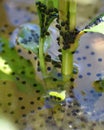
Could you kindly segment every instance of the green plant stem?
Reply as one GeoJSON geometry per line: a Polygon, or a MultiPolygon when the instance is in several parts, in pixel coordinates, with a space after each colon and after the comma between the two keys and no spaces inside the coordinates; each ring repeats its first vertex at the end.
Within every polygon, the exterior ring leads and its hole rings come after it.
{"type": "Polygon", "coordinates": [[[44,46],[45,38],[40,38],[39,47],[39,57],[40,67],[44,78],[45,76],[46,78],[46,69],[45,65],[44,52],[44,46]]]}
{"type": "Polygon", "coordinates": [[[70,17],[69,15],[70,20],[69,23],[70,27],[70,31],[73,31],[75,29],[76,23],[76,14],[77,10],[76,12],[77,7],[77,3],[76,0],[69,0],[70,5],[69,6],[69,13],[70,17]]]}
{"type": "Polygon", "coordinates": [[[62,50],[62,68],[63,80],[65,81],[69,80],[69,76],[71,76],[73,72],[73,56],[72,51],[71,53],[69,49],[67,50],[62,50]]]}

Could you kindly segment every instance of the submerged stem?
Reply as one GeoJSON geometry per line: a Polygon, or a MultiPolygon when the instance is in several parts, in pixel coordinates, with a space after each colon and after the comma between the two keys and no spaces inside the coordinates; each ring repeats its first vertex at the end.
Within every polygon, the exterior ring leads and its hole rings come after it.
{"type": "Polygon", "coordinates": [[[76,23],[76,14],[77,4],[76,0],[68,0],[70,1],[69,12],[70,17],[69,15],[70,18],[70,22],[69,23],[70,27],[70,31],[73,31],[75,29],[76,23]]]}
{"type": "Polygon", "coordinates": [[[69,49],[67,50],[62,50],[62,68],[63,80],[65,80],[65,81],[69,79],[69,76],[71,76],[73,71],[73,56],[72,51],[71,53],[69,49]]]}
{"type": "Polygon", "coordinates": [[[40,38],[39,47],[39,58],[40,66],[43,76],[46,77],[46,69],[45,65],[44,52],[44,48],[45,38],[40,37],[42,38],[40,38]]]}

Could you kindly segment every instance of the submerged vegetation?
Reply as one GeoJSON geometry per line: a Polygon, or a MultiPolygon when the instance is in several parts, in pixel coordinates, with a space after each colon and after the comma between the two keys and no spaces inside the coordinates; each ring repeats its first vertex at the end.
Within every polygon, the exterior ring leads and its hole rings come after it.
{"type": "MultiPolygon", "coordinates": [[[[75,52],[79,45],[78,42],[81,36],[86,33],[89,32],[95,32],[102,33],[103,35],[104,19],[104,14],[102,14],[93,20],[87,25],[86,25],[84,29],[80,30],[77,29],[76,24],[77,0],[61,0],[61,2],[58,0],[37,0],[36,5],[38,13],[39,21],[39,26],[34,24],[25,24],[20,26],[16,31],[15,40],[11,42],[10,46],[13,48],[11,50],[15,47],[17,51],[21,56],[20,57],[23,61],[23,65],[22,63],[18,66],[11,64],[13,69],[10,73],[13,75],[15,75],[15,79],[19,81],[18,75],[22,74],[22,72],[29,78],[35,79],[37,83],[41,81],[40,86],[45,86],[43,87],[46,91],[48,90],[52,91],[54,95],[55,92],[58,96],[58,92],[61,97],[61,99],[65,100],[65,96],[63,93],[63,97],[60,94],[64,91],[66,93],[69,86],[70,89],[72,85],[73,87],[74,79],[75,77],[78,72],[78,68],[74,65],[74,61],[73,57],[75,52]],[[31,61],[32,65],[30,65],[24,70],[19,69],[19,72],[17,69],[19,66],[23,66],[24,63],[27,64],[27,60],[26,62],[22,57],[22,56],[24,52],[32,56],[29,56],[25,58],[29,61],[29,57],[32,57],[30,61],[31,61]],[[35,72],[31,70],[31,74],[29,76],[29,68],[34,68],[35,72]],[[60,86],[60,83],[63,87],[59,88],[56,86],[60,86]],[[16,70],[18,74],[14,74],[16,73],[16,70]]],[[[11,60],[12,54],[10,54],[9,59],[7,57],[7,60],[11,60]]],[[[4,54],[6,53],[2,54],[2,59],[7,54],[4,54]]],[[[26,82],[25,80],[21,81],[25,84],[26,82]]],[[[1,37],[1,44],[3,40],[1,37]]],[[[10,69],[10,67],[8,71],[9,73],[10,69]]],[[[13,58],[15,54],[16,55],[14,52],[13,58]]],[[[11,76],[10,79],[12,79],[11,76]]]]}
{"type": "MultiPolygon", "coordinates": [[[[82,97],[84,98],[76,96],[73,89],[76,85],[75,79],[77,79],[77,74],[79,77],[79,82],[83,81],[83,75],[78,75],[78,66],[74,62],[74,55],[79,45],[79,40],[82,35],[88,32],[95,32],[104,34],[104,14],[100,15],[94,19],[80,31],[76,26],[77,0],[37,0],[35,4],[37,8],[39,21],[39,25],[28,23],[19,26],[13,33],[10,38],[10,42],[2,35],[0,38],[0,95],[1,95],[0,102],[0,106],[3,110],[3,114],[8,115],[13,118],[13,121],[20,127],[27,129],[39,129],[37,130],[45,129],[43,130],[50,129],[64,130],[71,129],[75,130],[78,129],[84,129],[88,127],[88,129],[92,129],[96,126],[95,122],[90,121],[88,122],[86,115],[89,117],[91,112],[93,117],[96,111],[91,110],[95,104],[93,102],[101,96],[104,91],[104,77],[94,82],[93,85],[97,93],[94,93],[94,90],[85,91],[81,88],[80,92],[82,97]],[[80,104],[78,100],[82,99],[84,103],[84,105],[80,104]],[[86,98],[91,94],[93,95],[91,98],[86,98]],[[87,93],[87,92],[91,93],[88,96],[87,93]],[[91,105],[86,105],[87,103],[91,105]],[[86,123],[89,123],[87,126],[86,123]],[[90,110],[86,109],[89,108],[90,110]]],[[[92,64],[88,62],[87,67],[92,69],[92,64]]],[[[92,74],[88,71],[87,77],[92,74]]],[[[101,63],[102,59],[103,58],[98,59],[101,63]]],[[[86,58],[84,55],[83,57],[84,61],[86,58]]],[[[84,83],[83,88],[87,85],[84,83]]],[[[89,48],[88,43],[86,48],[89,48]]],[[[80,63],[80,57],[78,57],[79,61],[80,63]]],[[[94,53],[92,51],[92,56],[94,53]]]]}
{"type": "MultiPolygon", "coordinates": [[[[74,63],[73,65],[74,59],[73,61],[73,56],[78,46],[78,42],[81,36],[85,33],[90,32],[94,32],[103,33],[104,19],[103,14],[102,14],[96,18],[90,23],[83,29],[79,31],[76,26],[76,17],[77,5],[77,1],[75,0],[63,0],[60,2],[57,0],[56,1],[50,0],[46,1],[42,0],[37,0],[36,3],[39,19],[39,28],[36,30],[39,31],[35,34],[30,34],[33,35],[34,35],[35,39],[37,39],[36,43],[39,43],[39,45],[33,44],[35,45],[30,44],[24,46],[24,48],[26,48],[33,52],[38,56],[39,60],[39,67],[42,73],[44,79],[50,76],[47,74],[46,65],[46,60],[51,61],[57,69],[57,67],[61,68],[62,79],[61,80],[65,81],[69,81],[70,78],[73,77],[74,67],[74,63]],[[51,46],[52,38],[51,39],[52,34],[55,38],[53,46],[58,46],[58,54],[57,59],[59,59],[60,60],[53,59],[51,55],[47,54],[49,53],[48,50],[52,45],[51,46]],[[57,38],[54,33],[55,32],[50,31],[50,27],[54,29],[56,31],[57,35],[57,38]],[[52,25],[53,23],[54,25],[54,26],[52,25]],[[35,36],[37,35],[38,37],[35,36]]],[[[23,38],[23,35],[26,30],[24,28],[24,32],[20,32],[22,33],[24,33],[20,36],[23,38]]],[[[22,42],[20,40],[19,42],[17,37],[18,44],[23,45],[21,44],[22,42]]],[[[29,40],[31,41],[32,44],[32,38],[31,36],[29,40]]],[[[34,30],[30,30],[31,32],[34,30]]],[[[24,38],[23,40],[26,42],[24,38]]]]}

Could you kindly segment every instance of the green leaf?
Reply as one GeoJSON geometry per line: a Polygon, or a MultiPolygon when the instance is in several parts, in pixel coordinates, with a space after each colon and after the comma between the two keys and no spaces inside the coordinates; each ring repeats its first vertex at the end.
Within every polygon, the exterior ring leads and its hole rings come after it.
{"type": "Polygon", "coordinates": [[[99,24],[92,27],[88,29],[85,29],[82,31],[87,32],[92,32],[104,34],[104,23],[102,22],[103,23],[99,23],[99,24]]]}
{"type": "MultiPolygon", "coordinates": [[[[32,88],[37,87],[37,92],[38,90],[43,93],[44,89],[42,85],[42,80],[41,83],[37,83],[40,81],[39,77],[37,76],[38,78],[36,79],[35,80],[35,76],[36,78],[33,66],[31,62],[32,58],[31,58],[28,60],[25,59],[19,55],[15,49],[16,48],[10,48],[9,45],[9,41],[5,39],[1,38],[0,39],[0,45],[3,44],[2,49],[2,51],[0,53],[0,82],[2,82],[2,80],[7,82],[9,81],[13,81],[16,85],[20,91],[26,92],[31,91],[31,92],[33,91],[32,88]]],[[[22,49],[21,51],[23,51],[22,49]]],[[[28,55],[27,53],[26,55],[28,55]]]]}
{"type": "Polygon", "coordinates": [[[34,24],[24,24],[20,26],[18,30],[17,36],[15,41],[20,44],[20,45],[26,49],[31,51],[35,53],[37,55],[38,54],[39,44],[40,30],[39,26],[34,24]]]}
{"type": "Polygon", "coordinates": [[[30,78],[30,77],[25,76],[21,74],[17,74],[15,79],[15,83],[16,83],[19,90],[24,92],[28,92],[28,91],[32,93],[33,89],[31,88],[35,88],[36,90],[40,92],[41,95],[44,91],[44,87],[42,85],[42,81],[41,79],[41,83],[37,83],[39,82],[35,79],[34,80],[34,76],[30,78]]]}
{"type": "Polygon", "coordinates": [[[101,14],[95,18],[86,26],[85,25],[85,29],[81,31],[88,32],[94,32],[104,34],[104,13],[102,14],[101,14]]]}
{"type": "MultiPolygon", "coordinates": [[[[13,47],[17,44],[18,44],[27,50],[31,51],[37,55],[38,57],[39,48],[39,44],[40,30],[39,26],[38,26],[35,24],[31,24],[27,23],[29,24],[24,24],[19,27],[19,28],[14,31],[12,37],[11,36],[10,46],[13,47]]],[[[50,42],[51,38],[50,36],[46,36],[44,46],[44,52],[45,54],[50,46],[50,42]]]]}
{"type": "MultiPolygon", "coordinates": [[[[31,62],[29,61],[31,60],[27,60],[23,58],[23,57],[19,55],[15,49],[16,48],[10,48],[9,45],[9,41],[5,39],[1,38],[0,39],[0,44],[3,44],[2,49],[2,51],[0,53],[0,79],[12,80],[14,81],[16,73],[17,74],[23,74],[24,76],[32,78],[35,77],[34,70],[34,69],[31,62]]],[[[22,50],[21,51],[22,53],[22,50]]]]}

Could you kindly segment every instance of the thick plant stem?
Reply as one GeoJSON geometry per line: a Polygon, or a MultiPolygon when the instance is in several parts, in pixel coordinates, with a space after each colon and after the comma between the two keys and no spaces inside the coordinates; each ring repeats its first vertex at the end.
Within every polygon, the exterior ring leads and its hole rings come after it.
{"type": "Polygon", "coordinates": [[[70,27],[70,31],[73,31],[75,29],[76,23],[76,14],[77,10],[76,12],[77,7],[77,3],[76,0],[69,0],[70,2],[69,11],[70,19],[69,23],[70,27]]]}
{"type": "Polygon", "coordinates": [[[69,49],[67,50],[62,50],[62,68],[63,80],[66,81],[70,79],[68,78],[72,75],[73,71],[73,56],[72,51],[71,53],[69,49]]]}
{"type": "Polygon", "coordinates": [[[46,69],[45,65],[44,52],[44,46],[45,38],[40,38],[39,47],[39,57],[40,67],[44,78],[45,76],[46,78],[46,69]]]}

